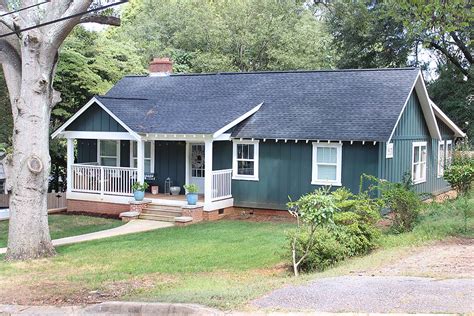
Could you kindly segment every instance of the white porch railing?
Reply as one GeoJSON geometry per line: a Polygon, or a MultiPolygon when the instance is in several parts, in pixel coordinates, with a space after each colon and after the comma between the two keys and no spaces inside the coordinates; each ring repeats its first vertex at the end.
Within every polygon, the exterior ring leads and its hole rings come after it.
{"type": "Polygon", "coordinates": [[[211,199],[212,201],[224,199],[232,197],[231,191],[232,175],[232,169],[222,170],[212,171],[212,194],[211,199]]]}
{"type": "Polygon", "coordinates": [[[95,193],[98,194],[123,195],[133,196],[132,186],[137,180],[137,169],[135,168],[109,167],[79,164],[72,164],[72,185],[71,192],[95,193]]]}

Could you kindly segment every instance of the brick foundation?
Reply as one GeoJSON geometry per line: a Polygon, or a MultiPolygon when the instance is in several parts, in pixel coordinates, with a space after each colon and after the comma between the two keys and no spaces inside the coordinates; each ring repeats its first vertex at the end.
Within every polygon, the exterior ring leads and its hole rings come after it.
{"type": "Polygon", "coordinates": [[[203,221],[212,221],[219,220],[223,218],[232,219],[242,219],[257,218],[264,221],[275,221],[291,221],[295,219],[288,211],[282,210],[261,209],[251,208],[234,207],[230,207],[223,209],[223,214],[219,214],[218,210],[208,212],[208,211],[203,212],[203,221]]]}
{"type": "Polygon", "coordinates": [[[138,201],[133,200],[129,202],[130,206],[129,211],[132,212],[136,212],[140,213],[153,201],[149,200],[138,201]]]}
{"type": "Polygon", "coordinates": [[[182,207],[182,216],[187,217],[192,217],[193,219],[192,223],[203,221],[203,207],[201,206],[186,206],[182,207]]]}
{"type": "Polygon", "coordinates": [[[90,201],[76,200],[68,199],[67,201],[68,205],[67,210],[68,213],[73,213],[88,214],[107,217],[118,218],[120,213],[125,212],[130,210],[130,205],[126,204],[110,203],[106,202],[90,201]]]}

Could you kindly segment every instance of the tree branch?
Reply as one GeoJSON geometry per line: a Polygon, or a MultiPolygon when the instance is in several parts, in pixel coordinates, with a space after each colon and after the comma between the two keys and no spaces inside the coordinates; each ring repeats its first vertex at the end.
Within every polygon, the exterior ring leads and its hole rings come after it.
{"type": "Polygon", "coordinates": [[[432,42],[429,43],[430,47],[437,49],[439,51],[449,59],[466,77],[470,78],[469,71],[462,67],[462,66],[458,60],[452,55],[448,52],[448,50],[437,43],[432,41],[432,42]]]}
{"type": "Polygon", "coordinates": [[[112,16],[106,16],[94,14],[92,15],[88,15],[81,18],[80,23],[95,23],[107,25],[116,26],[120,26],[121,22],[120,18],[112,16]]]}
{"type": "Polygon", "coordinates": [[[473,62],[473,57],[471,53],[467,47],[465,45],[456,32],[452,31],[450,34],[454,41],[470,64],[474,63],[473,62]]]}

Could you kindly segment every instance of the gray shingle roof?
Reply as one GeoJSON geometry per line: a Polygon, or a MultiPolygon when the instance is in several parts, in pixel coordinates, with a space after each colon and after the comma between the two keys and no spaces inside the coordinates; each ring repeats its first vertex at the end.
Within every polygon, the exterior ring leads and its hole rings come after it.
{"type": "Polygon", "coordinates": [[[112,88],[101,101],[126,124],[136,132],[151,133],[213,133],[263,102],[259,111],[237,126],[233,132],[233,137],[253,138],[387,141],[420,70],[413,68],[398,69],[280,72],[230,73],[191,75],[173,75],[165,77],[125,77],[112,88]]]}

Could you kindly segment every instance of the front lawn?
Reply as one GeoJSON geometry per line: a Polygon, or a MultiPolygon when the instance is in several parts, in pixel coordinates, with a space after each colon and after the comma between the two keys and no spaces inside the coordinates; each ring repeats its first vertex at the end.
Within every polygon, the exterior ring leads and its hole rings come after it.
{"type": "Polygon", "coordinates": [[[25,263],[0,263],[0,303],[11,303],[11,293],[25,293],[16,297],[16,303],[23,299],[22,303],[58,303],[88,302],[107,299],[138,299],[168,302],[195,302],[223,308],[234,307],[283,283],[290,276],[285,270],[277,267],[282,261],[282,253],[285,243],[285,230],[293,225],[288,223],[255,223],[239,221],[220,221],[203,223],[184,227],[174,227],[136,234],[60,247],[58,247],[58,257],[25,263]]]}
{"type": "MultiPolygon", "coordinates": [[[[52,239],[56,239],[66,237],[79,235],[112,228],[122,225],[122,222],[118,220],[78,215],[67,215],[58,214],[49,216],[49,225],[52,239]]],[[[7,246],[8,228],[8,221],[0,221],[0,248],[7,246]]]]}
{"type": "MultiPolygon", "coordinates": [[[[440,240],[453,235],[473,236],[474,220],[468,219],[468,231],[464,232],[462,209],[464,205],[460,200],[437,205],[429,205],[412,232],[394,235],[388,232],[382,236],[379,249],[367,256],[350,259],[320,273],[306,274],[296,280],[288,268],[289,264],[288,250],[285,239],[285,232],[295,224],[281,222],[277,223],[261,222],[229,221],[207,222],[184,227],[174,227],[66,246],[58,247],[58,256],[50,259],[13,263],[0,262],[0,303],[35,304],[67,304],[90,303],[111,300],[141,300],[159,302],[177,302],[198,303],[222,309],[242,308],[250,301],[276,288],[320,277],[347,274],[375,269],[402,258],[418,246],[432,240],[440,240]]],[[[467,207],[474,208],[474,199],[467,207]]]]}

